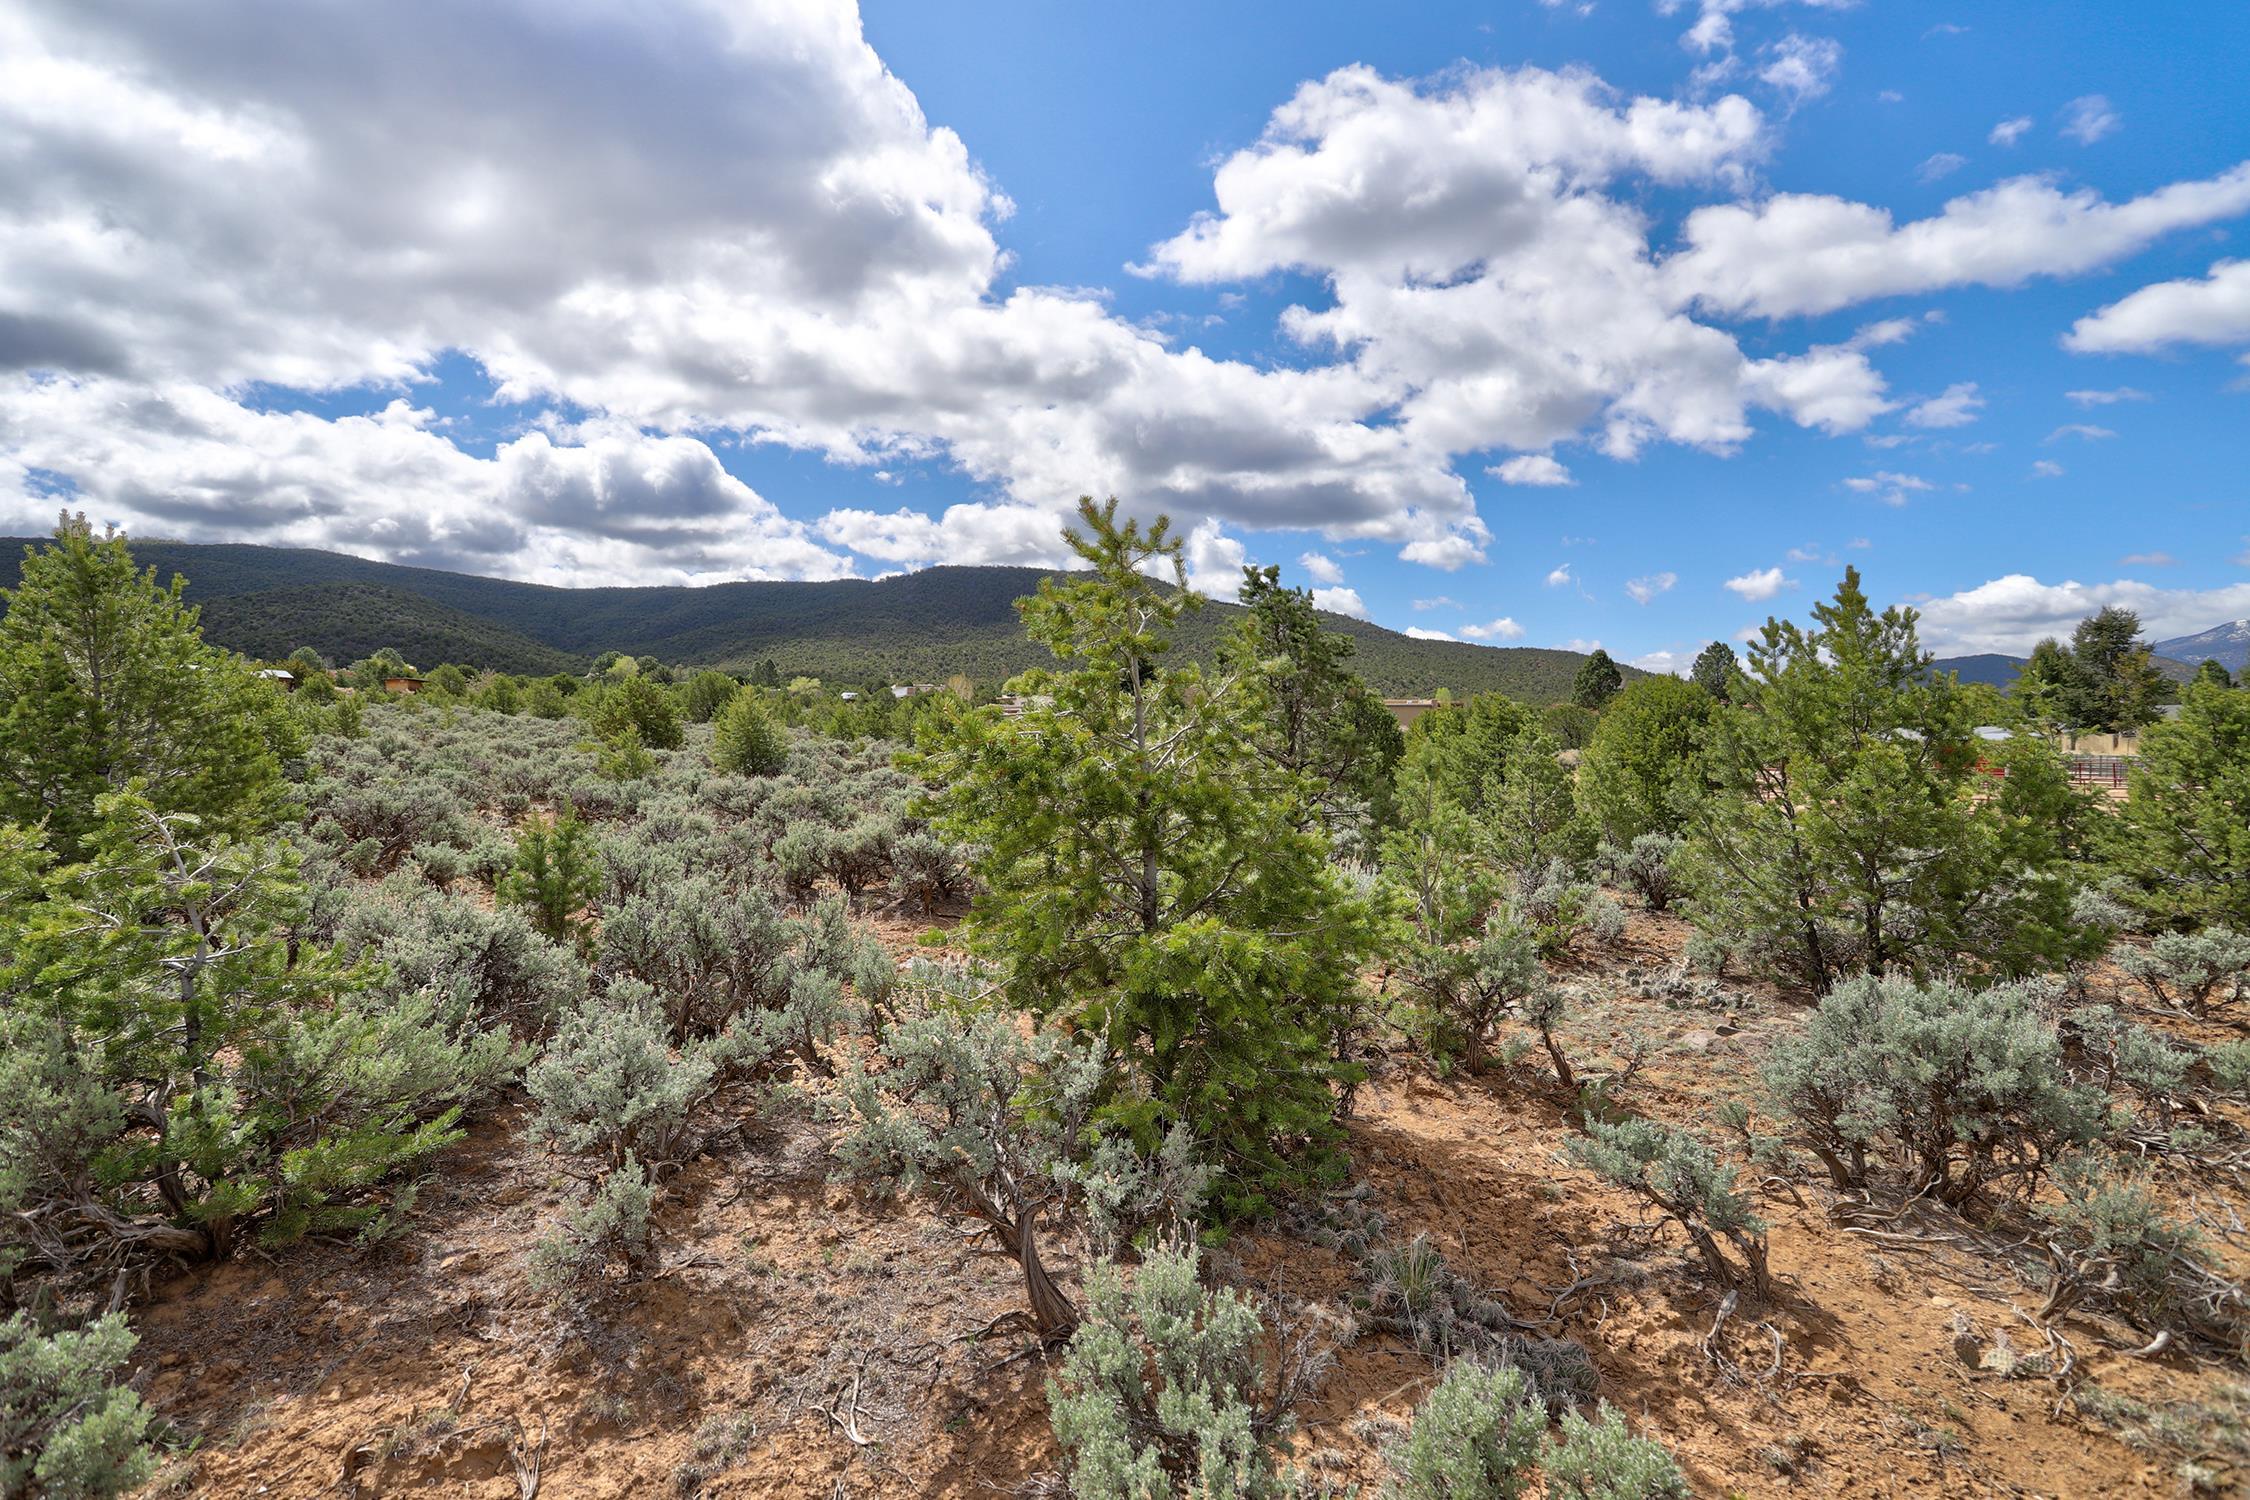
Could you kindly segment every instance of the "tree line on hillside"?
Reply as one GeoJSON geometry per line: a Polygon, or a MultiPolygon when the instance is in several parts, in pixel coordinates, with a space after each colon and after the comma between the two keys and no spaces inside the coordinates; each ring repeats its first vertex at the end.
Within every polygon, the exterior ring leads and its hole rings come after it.
{"type": "MultiPolygon", "coordinates": [[[[1037,585],[1035,569],[941,566],[879,581],[747,582],[696,587],[564,588],[384,564],[338,554],[249,546],[155,542],[141,545],[142,562],[188,576],[187,602],[201,605],[207,639],[252,656],[277,657],[306,644],[337,660],[355,660],[386,644],[425,664],[449,659],[527,675],[577,669],[607,648],[746,674],[764,659],[778,660],[786,674],[840,682],[940,680],[957,674],[996,684],[1047,659],[1018,627],[1015,603],[1037,585]]],[[[1363,622],[1330,615],[1329,628],[1355,637],[1360,675],[1386,695],[1499,690],[1536,702],[1568,698],[1580,657],[1573,652],[1414,640],[1363,622]]],[[[1233,604],[1191,615],[1182,625],[1183,650],[1207,661],[1233,623],[1233,604]]],[[[0,560],[0,586],[12,576],[10,557],[0,560]]]]}
{"type": "MultiPolygon", "coordinates": [[[[123,1381],[131,1309],[165,1268],[318,1237],[411,1234],[416,1180],[503,1098],[527,1102],[530,1135],[584,1190],[526,1259],[535,1286],[582,1309],[653,1273],[667,1184],[719,1128],[808,1088],[833,1102],[837,1169],[975,1224],[1021,1275],[1023,1332],[1059,1352],[1048,1406],[1075,1495],[1283,1494],[1289,1399],[1310,1376],[1237,1291],[1212,1285],[1197,1244],[1232,1223],[1332,1212],[1351,1173],[1345,1128],[1377,1053],[1401,1047],[1440,1071],[1539,1070],[1572,1105],[1571,1156],[1680,1228],[1712,1282],[1755,1299],[1772,1281],[1752,1184],[1800,1153],[1843,1193],[1888,1180],[1945,1206],[2025,1215],[2055,1259],[2050,1305],[2102,1305],[2203,1350],[2250,1331],[2242,1294],[2148,1195],[2127,1154],[2197,1151],[2180,1099],[2250,1091],[2250,1043],[2185,1051],[2073,997],[2111,945],[2165,1004],[2209,1014],[2250,993],[2250,693],[2202,679],[2146,735],[2126,799],[2113,809],[2075,789],[2050,738],[1975,732],[2051,712],[1933,675],[1910,609],[1874,610],[1851,569],[1805,624],[1772,620],[1742,658],[1718,645],[1685,677],[1634,678],[1590,658],[1558,705],[1477,693],[1398,727],[1304,594],[1253,568],[1216,650],[1189,653],[1180,537],[1087,501],[1065,539],[1084,564],[1022,603],[1022,630],[1050,658],[990,703],[972,688],[857,699],[617,656],[585,675],[530,680],[436,668],[420,695],[386,698],[395,653],[288,692],[201,638],[193,608],[79,519],[25,560],[0,641],[0,1490],[112,1495],[150,1473],[153,1414],[123,1381]],[[1614,1108],[1617,1074],[1574,1054],[1553,966],[1618,941],[1631,902],[1693,922],[1692,961],[1707,983],[1756,974],[1813,1003],[1734,1122],[1746,1155],[1614,1108]],[[883,898],[911,911],[966,908],[958,932],[901,970],[859,919],[883,898]],[[1053,1269],[1064,1236],[1087,1249],[1077,1286],[1053,1269]]],[[[1536,1468],[1554,1494],[1686,1495],[1673,1460],[1606,1406],[1578,1414],[1562,1367],[1536,1377],[1506,1358],[1513,1330],[1424,1242],[1363,1244],[1371,1317],[1394,1317],[1440,1370],[1394,1455],[1401,1495],[1513,1495],[1536,1468]]],[[[2109,623],[2087,636],[2085,664],[2131,662],[2109,623]]]]}

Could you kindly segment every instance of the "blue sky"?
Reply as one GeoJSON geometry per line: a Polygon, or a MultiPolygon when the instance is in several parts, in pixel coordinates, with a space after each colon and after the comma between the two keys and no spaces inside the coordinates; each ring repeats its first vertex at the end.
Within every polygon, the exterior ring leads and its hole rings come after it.
{"type": "Polygon", "coordinates": [[[275,541],[566,583],[862,574],[947,561],[1052,561],[1055,519],[1084,488],[1178,515],[1203,582],[1255,559],[1384,624],[1509,644],[1593,643],[1659,668],[1823,595],[1850,561],[1881,599],[1919,602],[1942,649],[2017,649],[2103,602],[2130,603],[2163,635],[2249,614],[2250,274],[2229,274],[2250,233],[2250,6],[1791,1],[1076,6],[1033,0],[684,5],[653,22],[637,7],[404,4],[385,27],[243,0],[200,29],[139,10],[0,0],[13,58],[0,82],[0,206],[0,507],[35,525],[62,494],[142,534],[275,541]]]}

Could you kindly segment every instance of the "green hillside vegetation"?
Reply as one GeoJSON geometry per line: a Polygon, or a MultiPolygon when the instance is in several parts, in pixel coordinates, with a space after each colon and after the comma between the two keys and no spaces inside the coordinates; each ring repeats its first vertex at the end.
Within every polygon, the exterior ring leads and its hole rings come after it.
{"type": "MultiPolygon", "coordinates": [[[[322,551],[134,539],[133,556],[164,579],[184,573],[188,601],[203,605],[210,640],[257,657],[279,657],[307,645],[336,661],[351,661],[389,644],[420,666],[451,660],[512,671],[564,671],[606,650],[742,672],[769,658],[789,675],[857,684],[875,679],[937,681],[959,672],[989,684],[1050,661],[1045,649],[1025,637],[1014,606],[1046,575],[1039,569],[942,566],[879,581],[737,582],[698,587],[564,588],[387,564],[322,551]]],[[[1355,639],[1355,666],[1373,690],[1392,697],[1499,690],[1531,703],[1567,699],[1584,656],[1575,652],[1416,640],[1367,622],[1324,613],[1323,627],[1355,639]]],[[[1207,660],[1240,612],[1227,603],[1189,616],[1179,635],[1182,650],[1207,660]]],[[[27,539],[0,539],[0,587],[12,586],[27,539]]]]}
{"type": "Polygon", "coordinates": [[[443,662],[466,663],[514,674],[537,675],[583,671],[586,660],[475,616],[399,589],[359,583],[329,583],[220,596],[202,604],[202,622],[208,638],[256,659],[280,659],[307,643],[337,663],[359,661],[389,646],[410,662],[426,669],[443,662]]]}
{"type": "MultiPolygon", "coordinates": [[[[2005,690],[2012,687],[2026,663],[2026,658],[1993,653],[1940,658],[1931,663],[1934,671],[1955,673],[1963,684],[1982,683],[2005,690]]],[[[2168,681],[2183,685],[2194,678],[2197,668],[2196,664],[2161,656],[2151,656],[2150,666],[2168,681]]]]}

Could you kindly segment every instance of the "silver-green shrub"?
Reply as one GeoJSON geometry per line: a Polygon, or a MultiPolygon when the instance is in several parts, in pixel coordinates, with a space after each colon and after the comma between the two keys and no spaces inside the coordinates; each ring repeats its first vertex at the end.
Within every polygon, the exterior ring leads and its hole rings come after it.
{"type": "Polygon", "coordinates": [[[532,1137],[575,1155],[595,1157],[613,1171],[630,1158],[659,1166],[683,1160],[694,1113],[710,1096],[718,1070],[708,1044],[691,1044],[674,1055],[672,1038],[646,985],[623,979],[564,1019],[541,1057],[526,1073],[525,1088],[536,1107],[531,1126],[532,1137]]]}
{"type": "Polygon", "coordinates": [[[2215,1009],[2238,1003],[2250,994],[2250,937],[2227,929],[2212,929],[2193,933],[2163,933],[2152,939],[2146,949],[2121,948],[2115,956],[2120,969],[2143,985],[2159,1005],[2204,1015],[2215,1009]]]}
{"type": "Polygon", "coordinates": [[[1523,1493],[1538,1456],[1548,1420],[1545,1406],[1518,1369],[1458,1359],[1416,1408],[1406,1437],[1387,1454],[1394,1476],[1387,1494],[1398,1500],[1513,1500],[1523,1493]]]}
{"type": "Polygon", "coordinates": [[[2014,983],[1980,991],[1942,983],[1923,986],[1895,977],[1848,980],[1829,993],[1800,1032],[1775,1044],[1761,1072],[1775,1109],[1794,1120],[1800,1141],[1820,1160],[1840,1190],[1865,1187],[1874,1165],[1888,1158],[1906,1170],[1912,1188],[1957,1205],[1993,1188],[2027,1196],[2062,1153],[2100,1137],[2110,1123],[2101,1091],[2069,1082],[2057,1028],[2044,1014],[2043,991],[2014,983]]]}
{"type": "Polygon", "coordinates": [[[0,1496],[69,1500],[103,1500],[138,1488],[155,1470],[145,1439],[152,1416],[136,1394],[114,1380],[137,1341],[121,1315],[111,1313],[79,1330],[42,1332],[26,1313],[16,1312],[0,1323],[0,1496]]]}
{"type": "Polygon", "coordinates": [[[1563,1415],[1559,1437],[1550,1443],[1544,1461],[1549,1496],[1556,1500],[1691,1500],[1691,1489],[1670,1453],[1657,1441],[1633,1436],[1616,1410],[1604,1403],[1593,1421],[1571,1412],[1563,1415]]]}
{"type": "Polygon", "coordinates": [[[1763,1293],[1768,1285],[1766,1226],[1745,1194],[1736,1189],[1737,1170],[1723,1163],[1696,1137],[1661,1123],[1636,1118],[1610,1123],[1590,1119],[1587,1136],[1570,1142],[1568,1150],[1575,1160],[1612,1182],[1624,1187],[1682,1225],[1710,1275],[1724,1286],[1744,1285],[1763,1293]],[[1738,1266],[1721,1250],[1721,1239],[1731,1246],[1742,1263],[1738,1266]]]}
{"type": "Polygon", "coordinates": [[[1289,1492],[1277,1470],[1276,1453],[1291,1427],[1285,1405],[1265,1398],[1275,1378],[1260,1354],[1264,1331],[1257,1311],[1230,1290],[1206,1291],[1198,1282],[1196,1253],[1188,1249],[1157,1252],[1143,1261],[1129,1290],[1110,1263],[1097,1264],[1088,1274],[1086,1315],[1047,1391],[1052,1429],[1067,1458],[1070,1492],[1078,1500],[1151,1500],[1183,1493],[1218,1500],[1260,1500],[1289,1492]]]}

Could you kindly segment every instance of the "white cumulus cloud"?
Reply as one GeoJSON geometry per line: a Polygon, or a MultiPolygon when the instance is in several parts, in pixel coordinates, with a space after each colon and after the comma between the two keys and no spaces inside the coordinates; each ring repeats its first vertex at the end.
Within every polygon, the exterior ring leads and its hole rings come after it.
{"type": "Polygon", "coordinates": [[[1670,570],[1632,579],[1625,584],[1625,591],[1635,602],[1645,605],[1675,586],[1678,575],[1670,570]]]}
{"type": "Polygon", "coordinates": [[[1312,590],[1312,600],[1316,608],[1363,620],[1370,619],[1367,607],[1356,590],[1348,587],[1323,587],[1312,590]]]}
{"type": "Polygon", "coordinates": [[[1761,570],[1757,570],[1726,580],[1723,586],[1747,601],[1756,602],[1773,598],[1785,588],[1794,586],[1794,581],[1786,578],[1781,568],[1777,566],[1761,570]]]}
{"type": "Polygon", "coordinates": [[[1904,420],[1910,425],[1927,429],[1950,429],[1967,425],[1975,421],[1984,404],[1975,381],[1952,384],[1940,395],[1915,404],[1905,413],[1904,420]]]}
{"type": "Polygon", "coordinates": [[[1327,585],[1342,584],[1345,575],[1340,565],[1324,554],[1317,552],[1307,552],[1298,557],[1299,565],[1315,583],[1327,585]]]}
{"type": "Polygon", "coordinates": [[[2123,259],[2168,234],[2250,212],[2250,162],[2212,178],[2175,183],[2122,203],[2107,203],[2089,188],[2065,192],[2045,177],[2018,177],[1950,201],[1936,217],[1896,226],[1887,210],[1829,195],[1784,193],[1759,202],[1704,206],[1690,213],[1682,230],[1686,248],[1666,262],[1665,276],[1677,296],[1716,311],[1774,317],[1826,312],[1869,299],[1969,285],[2015,287],[2035,277],[2075,275],[2123,259]]]}
{"type": "Polygon", "coordinates": [[[1548,455],[1528,454],[1511,458],[1487,471],[1506,484],[1522,486],[1566,486],[1576,483],[1567,467],[1548,455]]]}
{"type": "Polygon", "coordinates": [[[2026,653],[2044,636],[2067,638],[2078,620],[2109,605],[2131,609],[2140,615],[2146,637],[2151,641],[2200,632],[2225,621],[2250,617],[2250,582],[2211,589],[2168,589],[2135,580],[2089,583],[2070,580],[2048,585],[2031,575],[2010,574],[1948,596],[1919,603],[1922,636],[1926,646],[1945,653],[1976,652],[2026,653]]]}
{"type": "Polygon", "coordinates": [[[2092,145],[2120,128],[2122,120],[2105,96],[2094,94],[2073,99],[2065,108],[2060,128],[2062,133],[2084,145],[2092,145]]]}
{"type": "MultiPolygon", "coordinates": [[[[2172,280],[2146,286],[2076,322],[2064,341],[2068,348],[2082,353],[2147,352],[2177,344],[2227,345],[2250,343],[2250,259],[2217,262],[2205,278],[2172,280]]],[[[2098,401],[2100,393],[2082,393],[2098,401]]]]}
{"type": "Polygon", "coordinates": [[[1486,641],[1497,639],[1513,640],[1521,638],[1525,632],[1524,628],[1511,617],[1502,617],[1485,624],[1463,626],[1460,634],[1473,640],[1486,641]]]}

